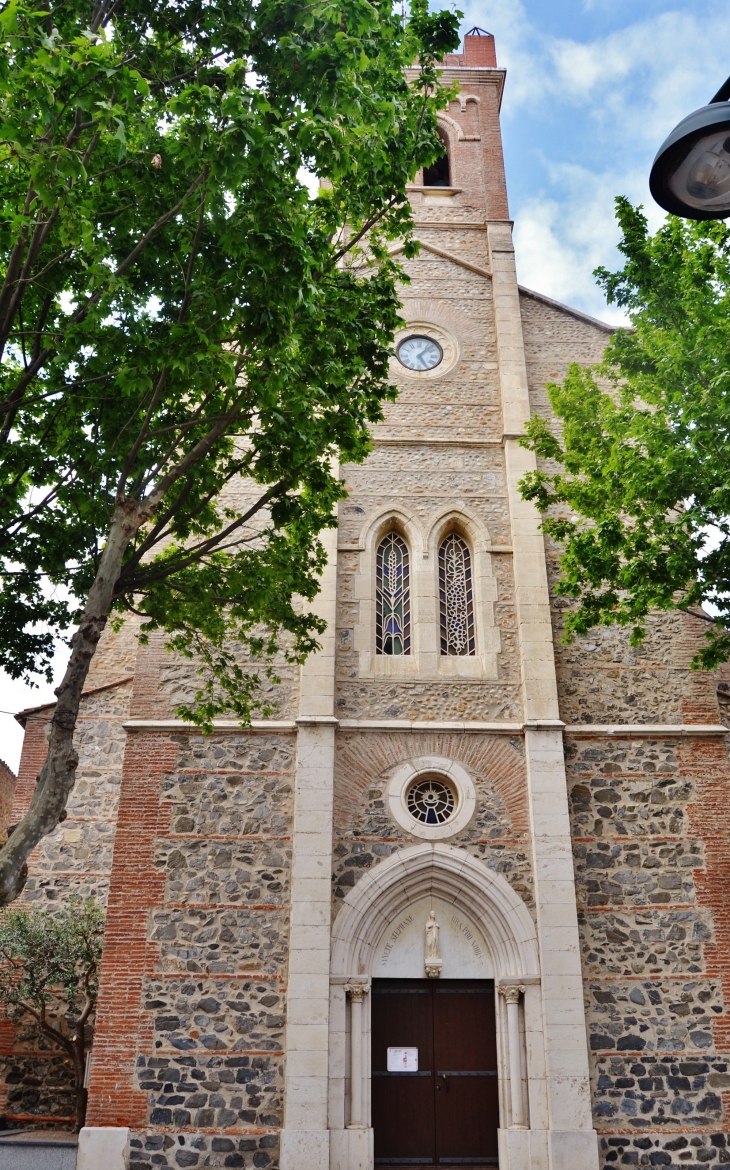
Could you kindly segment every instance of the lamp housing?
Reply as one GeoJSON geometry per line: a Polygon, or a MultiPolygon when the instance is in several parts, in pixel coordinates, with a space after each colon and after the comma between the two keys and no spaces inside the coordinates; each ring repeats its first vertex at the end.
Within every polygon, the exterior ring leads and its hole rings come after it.
{"type": "MultiPolygon", "coordinates": [[[[654,159],[650,176],[651,195],[661,207],[673,214],[695,220],[723,219],[730,215],[730,101],[716,99],[712,103],[695,111],[680,122],[665,140],[654,159]]],[[[725,85],[720,92],[724,97],[725,85]]]]}

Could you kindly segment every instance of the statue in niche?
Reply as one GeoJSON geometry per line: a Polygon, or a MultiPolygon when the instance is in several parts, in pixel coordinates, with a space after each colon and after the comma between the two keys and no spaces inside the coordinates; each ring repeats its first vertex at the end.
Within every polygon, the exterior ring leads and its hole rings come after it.
{"type": "Polygon", "coordinates": [[[425,973],[427,978],[436,978],[440,977],[442,965],[439,940],[440,928],[432,909],[425,927],[425,973]]]}

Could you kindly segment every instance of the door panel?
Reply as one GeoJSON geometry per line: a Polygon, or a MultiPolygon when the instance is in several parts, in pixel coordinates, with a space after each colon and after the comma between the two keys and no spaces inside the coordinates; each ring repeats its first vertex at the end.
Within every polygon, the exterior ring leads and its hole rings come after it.
{"type": "Polygon", "coordinates": [[[374,980],[372,992],[372,1108],[378,1123],[375,1129],[375,1158],[378,1165],[435,1165],[435,1141],[433,1095],[433,1012],[431,991],[425,981],[391,980],[374,980]],[[387,1073],[387,1051],[388,1047],[414,1047],[418,1049],[418,1073],[387,1073]]]}
{"type": "Polygon", "coordinates": [[[444,1170],[467,1166],[474,1170],[487,1170],[497,1164],[498,1105],[494,989],[492,981],[476,981],[374,980],[372,990],[372,1092],[375,1159],[378,1170],[393,1170],[405,1166],[434,1166],[444,1170]],[[387,1047],[418,1047],[418,1073],[387,1073],[387,1047]]]}
{"type": "Polygon", "coordinates": [[[435,1126],[437,1137],[437,1161],[440,1166],[494,1164],[497,1158],[498,1098],[494,993],[493,986],[453,985],[449,981],[434,987],[434,1050],[436,1070],[435,1126]]]}

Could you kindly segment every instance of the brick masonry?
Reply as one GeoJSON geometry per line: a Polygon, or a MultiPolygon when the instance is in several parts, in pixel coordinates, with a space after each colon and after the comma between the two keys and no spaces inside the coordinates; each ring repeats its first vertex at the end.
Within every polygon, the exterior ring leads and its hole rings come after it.
{"type": "MultiPolygon", "coordinates": [[[[106,653],[102,653],[94,682],[102,678],[102,687],[90,689],[83,699],[75,742],[80,757],[76,785],[69,798],[66,820],[38,846],[30,861],[30,875],[19,902],[51,910],[71,897],[94,898],[106,905],[112,862],[125,736],[122,726],[131,698],[131,679],[116,684],[103,682],[108,667],[106,653]]],[[[0,1023],[0,1105],[11,1123],[15,1117],[27,1124],[52,1120],[64,1125],[73,1118],[74,1105],[71,1068],[64,1054],[38,1033],[28,1016],[23,1018],[17,1030],[5,1020],[0,1023]]],[[[47,749],[47,730],[52,707],[43,707],[24,716],[25,740],[10,822],[15,824],[27,810],[47,749]]],[[[122,657],[120,668],[130,668],[122,657]]],[[[89,1031],[93,1037],[93,1018],[89,1031]]]]}
{"type": "Polygon", "coordinates": [[[133,1135],[129,1165],[196,1166],[204,1151],[209,1165],[269,1167],[275,1158],[281,1121],[287,956],[292,782],[294,743],[292,736],[231,733],[211,736],[135,732],[129,737],[125,761],[114,873],[111,885],[97,1043],[92,1069],[90,1125],[131,1124],[133,1135]]]}
{"type": "Polygon", "coordinates": [[[0,759],[0,834],[4,834],[10,822],[17,778],[11,768],[0,759]]]}
{"type": "Polygon", "coordinates": [[[601,738],[585,734],[568,737],[569,779],[595,1114],[605,1163],[660,1165],[719,1164],[726,1160],[727,1104],[730,1085],[727,1003],[729,945],[726,884],[729,843],[724,809],[730,796],[730,773],[725,745],[720,738],[601,738]]]}
{"type": "MultiPolygon", "coordinates": [[[[565,734],[565,744],[591,1065],[594,1116],[602,1165],[718,1166],[730,1161],[730,1048],[727,1022],[730,945],[726,878],[730,849],[724,809],[730,796],[728,754],[723,738],[634,737],[565,734]]],[[[546,541],[561,718],[569,725],[720,723],[716,677],[689,670],[703,624],[677,614],[650,615],[644,645],[631,648],[626,631],[614,627],[562,644],[568,600],[556,594],[560,549],[546,541]]],[[[551,418],[545,383],[562,378],[568,359],[588,365],[600,360],[607,332],[525,294],[521,302],[532,410],[551,418]]]]}
{"type": "Polygon", "coordinates": [[[423,733],[395,735],[342,733],[338,737],[336,784],[333,892],[335,906],[372,866],[402,846],[417,843],[390,815],[387,794],[390,778],[400,764],[415,757],[432,756],[456,760],[468,770],[477,791],[477,812],[466,830],[450,839],[450,844],[464,848],[507,879],[531,907],[532,903],[527,816],[524,787],[524,767],[521,737],[428,735],[423,733]]]}

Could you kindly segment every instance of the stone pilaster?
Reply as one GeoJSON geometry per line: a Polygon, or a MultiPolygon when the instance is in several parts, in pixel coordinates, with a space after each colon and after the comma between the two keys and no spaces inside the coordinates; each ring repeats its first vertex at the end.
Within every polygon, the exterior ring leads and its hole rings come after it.
{"type": "Polygon", "coordinates": [[[545,1089],[541,1108],[531,1109],[530,1128],[544,1130],[549,1170],[594,1170],[598,1163],[597,1139],[592,1124],[585,1015],[566,781],[554,659],[545,551],[536,508],[521,499],[518,484],[524,474],[535,467],[535,455],[519,446],[518,439],[530,414],[522,328],[510,223],[503,221],[488,225],[503,416],[506,476],[511,521],[517,618],[526,727],[525,743],[541,974],[542,1007],[545,1044],[545,1089]]]}
{"type": "Polygon", "coordinates": [[[314,609],[328,622],[321,639],[322,649],[302,665],[295,790],[287,1024],[284,1126],[281,1137],[281,1170],[329,1170],[328,1097],[329,983],[331,921],[330,900],[335,730],[337,721],[333,716],[337,534],[334,529],[323,536],[329,558],[314,609]]]}

